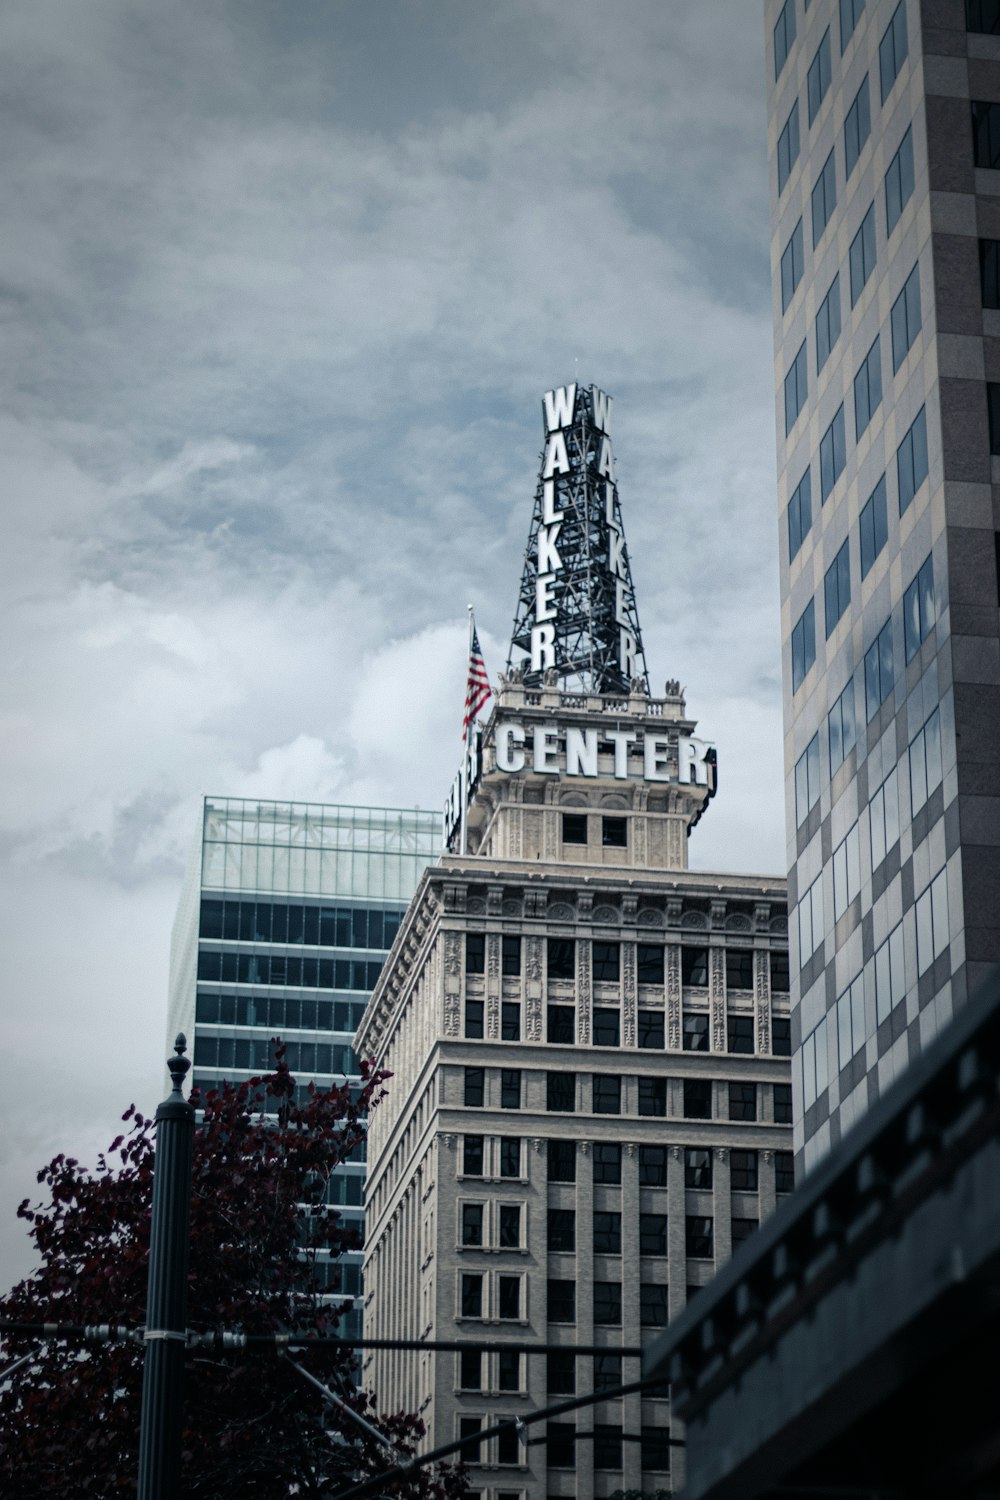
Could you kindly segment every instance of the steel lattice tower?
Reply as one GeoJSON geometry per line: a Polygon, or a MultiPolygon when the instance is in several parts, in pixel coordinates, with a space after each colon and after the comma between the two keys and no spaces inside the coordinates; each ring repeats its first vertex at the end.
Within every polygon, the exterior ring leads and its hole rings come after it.
{"type": "Polygon", "coordinates": [[[621,514],[610,435],[611,399],[597,388],[572,385],[548,392],[542,401],[546,437],[513,627],[507,670],[523,670],[524,683],[537,686],[547,677],[570,690],[624,696],[637,679],[648,694],[648,678],[621,514]]]}

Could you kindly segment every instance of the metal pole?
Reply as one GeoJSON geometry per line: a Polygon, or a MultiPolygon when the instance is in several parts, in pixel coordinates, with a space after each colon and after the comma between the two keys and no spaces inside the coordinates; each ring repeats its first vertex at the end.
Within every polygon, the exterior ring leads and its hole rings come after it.
{"type": "Polygon", "coordinates": [[[182,1095],[182,1082],[191,1064],[185,1056],[186,1038],[180,1033],[168,1065],[173,1086],[170,1096],[158,1106],[151,1225],[138,1479],[138,1500],[178,1500],[180,1493],[180,1470],[186,1329],[190,1202],[195,1111],[182,1095]]]}

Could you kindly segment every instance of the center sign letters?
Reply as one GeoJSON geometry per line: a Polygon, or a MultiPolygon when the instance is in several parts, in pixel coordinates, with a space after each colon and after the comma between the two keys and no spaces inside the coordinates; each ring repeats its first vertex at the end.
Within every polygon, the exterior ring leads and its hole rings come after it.
{"type": "Polygon", "coordinates": [[[524,724],[513,720],[499,721],[495,731],[495,764],[498,771],[514,774],[525,771],[594,778],[601,774],[599,760],[601,753],[613,758],[613,776],[619,780],[643,780],[647,782],[673,782],[708,787],[713,787],[714,746],[684,733],[677,737],[677,773],[670,768],[670,735],[635,730],[584,728],[567,725],[563,731],[555,722],[531,726],[530,733],[524,724]]]}

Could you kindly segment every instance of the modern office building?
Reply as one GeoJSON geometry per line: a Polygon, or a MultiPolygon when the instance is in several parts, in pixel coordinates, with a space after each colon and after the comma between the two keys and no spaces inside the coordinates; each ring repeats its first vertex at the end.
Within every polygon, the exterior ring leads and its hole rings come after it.
{"type": "Polygon", "coordinates": [[[354,1043],[393,1071],[393,1088],[370,1120],[364,1325],[371,1336],[463,1341],[461,1352],[371,1352],[363,1377],[381,1409],[418,1411],[427,1425],[426,1449],[465,1437],[474,1493],[484,1500],[540,1500],[676,1487],[682,1475],[680,1436],[663,1393],[617,1392],[639,1376],[639,1358],[617,1352],[647,1344],[792,1188],[786,890],[782,879],[689,871],[686,837],[709,807],[717,772],[714,748],[697,738],[677,681],[650,695],[608,435],[610,403],[600,392],[569,387],[545,397],[545,448],[508,665],[484,727],[467,821],[468,854],[457,844],[423,875],[354,1043]],[[512,1428],[480,1442],[490,1424],[602,1390],[605,1400],[530,1429],[525,1446],[512,1428]],[[555,1344],[548,1357],[526,1355],[523,1344],[555,1344]]]}
{"type": "Polygon", "coordinates": [[[1000,521],[1000,205],[1000,6],[990,0],[766,0],[787,814],[797,1166],[811,1167],[908,1066],[989,973],[1000,954],[1000,632],[998,628],[997,541],[1000,521]]]}
{"type": "MultiPolygon", "coordinates": [[[[441,816],[422,811],[204,797],[198,839],[185,881],[171,940],[169,1039],[182,1030],[193,1042],[192,1085],[207,1089],[223,1080],[238,1082],[273,1066],[272,1039],[279,1035],[287,1046],[286,1058],[302,1090],[311,1081],[327,1085],[358,1077],[352,1039],[409,900],[423,872],[441,848],[441,816]]],[[[361,1153],[339,1169],[327,1195],[350,1223],[363,1230],[364,1159],[361,1153]]],[[[329,1292],[359,1298],[362,1292],[360,1250],[330,1265],[327,1278],[329,1292]]],[[[344,1332],[359,1327],[360,1303],[341,1325],[344,1332]]]]}

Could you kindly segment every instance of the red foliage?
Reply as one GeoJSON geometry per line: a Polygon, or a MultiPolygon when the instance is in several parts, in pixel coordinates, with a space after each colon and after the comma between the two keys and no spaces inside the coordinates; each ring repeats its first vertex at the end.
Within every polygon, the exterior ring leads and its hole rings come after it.
{"type": "MultiPolygon", "coordinates": [[[[294,1085],[279,1047],[275,1074],[191,1099],[203,1111],[195,1137],[191,1218],[188,1324],[194,1331],[218,1327],[252,1333],[313,1329],[334,1334],[341,1310],[323,1296],[313,1268],[317,1248],[337,1254],[357,1243],[334,1210],[320,1202],[332,1172],[364,1138],[363,1118],[384,1094],[385,1073],[363,1069],[363,1087],[353,1098],[347,1085],[322,1092],[311,1085],[306,1103],[294,1103],[294,1085]]],[[[355,1478],[384,1469],[392,1460],[353,1422],[327,1407],[283,1356],[268,1351],[222,1353],[196,1347],[185,1361],[184,1495],[255,1500],[324,1495],[355,1478]]],[[[127,1126],[92,1173],[60,1154],[37,1175],[50,1201],[19,1206],[41,1257],[42,1268],[0,1301],[0,1317],[24,1322],[109,1323],[134,1328],[144,1324],[155,1131],[152,1123],[131,1107],[123,1117],[127,1126]]],[[[38,1352],[0,1388],[0,1491],[13,1500],[133,1494],[136,1480],[143,1349],[134,1343],[89,1345],[6,1336],[4,1365],[34,1346],[38,1352]]],[[[350,1353],[319,1348],[293,1356],[358,1411],[373,1419],[396,1449],[411,1453],[423,1429],[417,1418],[401,1413],[376,1417],[367,1398],[354,1388],[350,1353]]],[[[440,1469],[390,1491],[409,1500],[457,1500],[465,1492],[461,1469],[440,1469]]]]}

